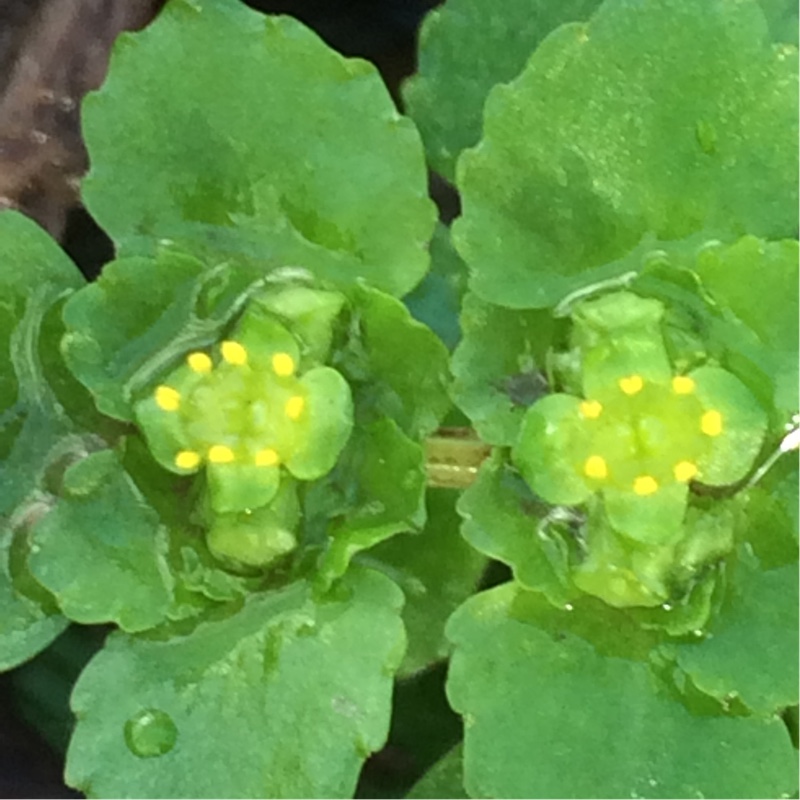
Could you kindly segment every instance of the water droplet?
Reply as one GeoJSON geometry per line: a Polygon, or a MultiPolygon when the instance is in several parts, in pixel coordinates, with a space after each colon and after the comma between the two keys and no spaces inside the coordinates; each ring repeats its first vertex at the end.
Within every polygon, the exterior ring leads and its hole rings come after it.
{"type": "Polygon", "coordinates": [[[566,605],[565,603],[564,609],[567,611],[572,611],[574,608],[572,604],[571,603],[567,603],[566,605]]]}
{"type": "Polygon", "coordinates": [[[144,758],[160,756],[168,752],[174,747],[177,737],[178,731],[171,717],[161,710],[152,708],[140,711],[125,722],[124,733],[126,744],[134,755],[144,758]]]}
{"type": "Polygon", "coordinates": [[[651,787],[653,787],[657,786],[657,782],[655,779],[651,778],[647,780],[649,781],[648,782],[651,787]]]}
{"type": "Polygon", "coordinates": [[[673,607],[672,605],[668,603],[664,603],[663,605],[662,603],[662,609],[666,611],[670,611],[674,608],[673,607]]]}
{"type": "Polygon", "coordinates": [[[696,629],[692,631],[692,632],[694,636],[700,638],[704,636],[704,632],[700,629],[696,629]]]}

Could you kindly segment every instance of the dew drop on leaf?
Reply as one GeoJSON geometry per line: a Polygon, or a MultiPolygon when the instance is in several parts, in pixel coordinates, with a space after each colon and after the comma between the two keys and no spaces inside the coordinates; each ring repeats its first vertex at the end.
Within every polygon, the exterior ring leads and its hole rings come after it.
{"type": "Polygon", "coordinates": [[[133,754],[142,758],[154,757],[162,755],[168,752],[174,747],[178,732],[174,722],[169,715],[158,709],[146,709],[139,712],[125,722],[124,733],[126,744],[133,754]]]}

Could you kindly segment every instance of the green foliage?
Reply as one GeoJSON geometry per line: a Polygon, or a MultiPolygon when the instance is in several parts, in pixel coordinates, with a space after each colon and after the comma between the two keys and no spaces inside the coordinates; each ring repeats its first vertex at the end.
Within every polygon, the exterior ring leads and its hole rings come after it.
{"type": "Polygon", "coordinates": [[[112,451],[104,450],[77,461],[64,473],[62,502],[32,527],[29,567],[36,580],[52,593],[65,616],[80,623],[115,622],[125,631],[134,632],[153,627],[165,619],[172,593],[172,581],[166,562],[167,540],[157,514],[144,500],[112,451]]]}
{"type": "Polygon", "coordinates": [[[454,707],[465,716],[464,781],[472,797],[623,797],[660,797],[784,795],[792,791],[796,776],[796,756],[780,720],[724,716],[720,713],[695,716],[665,690],[643,659],[632,657],[624,629],[605,628],[597,634],[606,638],[602,650],[584,637],[575,618],[581,610],[552,610],[508,585],[470,599],[450,622],[449,633],[455,644],[447,692],[454,707]]]}
{"type": "Polygon", "coordinates": [[[83,282],[77,270],[36,225],[13,211],[0,215],[0,248],[3,254],[3,267],[0,271],[0,352],[5,363],[0,378],[0,579],[0,667],[6,670],[28,659],[50,643],[67,626],[50,594],[37,583],[26,566],[29,530],[59,502],[52,492],[52,479],[72,450],[81,447],[80,429],[59,402],[55,387],[60,375],[52,369],[47,353],[58,346],[59,328],[47,324],[48,314],[68,290],[83,282]]]}
{"type": "Polygon", "coordinates": [[[313,597],[307,584],[298,583],[283,591],[255,596],[235,615],[204,623],[188,636],[162,640],[114,634],[82,674],[72,696],[72,705],[79,721],[68,752],[67,781],[91,796],[141,796],[206,797],[228,795],[242,797],[338,797],[351,795],[362,761],[381,746],[388,732],[392,674],[400,661],[404,638],[399,613],[403,597],[387,578],[370,571],[357,571],[341,585],[338,596],[313,597]]]}
{"type": "Polygon", "coordinates": [[[756,3],[693,3],[680,0],[645,5],[629,0],[607,0],[587,24],[564,25],[546,39],[514,82],[494,88],[487,101],[482,142],[458,161],[457,184],[462,194],[463,215],[454,225],[454,243],[472,271],[472,288],[485,299],[514,308],[547,306],[591,281],[622,274],[638,266],[629,254],[640,242],[673,241],[702,231],[706,239],[748,233],[769,238],[792,236],[796,229],[797,115],[796,65],[789,53],[773,48],[766,39],[766,24],[756,3]]]}
{"type": "Polygon", "coordinates": [[[491,87],[515,78],[542,40],[561,24],[586,19],[599,5],[598,0],[564,0],[555,3],[548,0],[506,0],[502,6],[493,6],[479,0],[450,0],[446,4],[429,15],[424,22],[420,34],[421,51],[417,74],[405,85],[403,93],[409,114],[419,126],[428,158],[433,168],[450,180],[454,177],[456,160],[462,150],[477,144],[480,137],[483,106],[491,87]]]}
{"type": "Polygon", "coordinates": [[[449,655],[450,646],[444,635],[445,624],[451,613],[473,593],[488,561],[460,536],[458,526],[459,519],[455,511],[455,491],[444,489],[430,489],[427,495],[427,522],[421,533],[396,536],[370,550],[368,563],[376,569],[381,569],[398,584],[406,596],[403,618],[408,634],[408,646],[405,657],[398,672],[400,676],[410,675],[449,655]]]}
{"type": "Polygon", "coordinates": [[[150,28],[139,34],[124,36],[115,51],[108,81],[85,104],[84,131],[93,166],[83,188],[86,204],[125,255],[152,254],[162,238],[176,242],[186,251],[220,260],[239,260],[267,270],[281,264],[307,268],[318,277],[348,286],[361,279],[393,294],[404,295],[427,271],[426,243],[433,226],[433,207],[427,197],[423,158],[415,128],[396,112],[374,68],[362,61],[342,59],[297,21],[287,17],[267,17],[225,0],[173,0],[150,28]]]}
{"type": "MultiPolygon", "coordinates": [[[[373,67],[338,55],[294,19],[260,14],[233,0],[172,0],[148,29],[119,38],[105,85],[85,101],[83,120],[92,167],[84,185],[86,206],[117,245],[117,257],[88,285],[45,233],[13,211],[0,214],[0,667],[11,670],[49,645],[70,621],[116,627],[101,645],[101,628],[91,632],[71,701],[75,724],[67,756],[67,782],[89,796],[298,797],[396,796],[425,797],[787,797],[796,792],[798,483],[797,374],[796,107],[797,62],[784,1],[450,0],[423,25],[418,75],[403,90],[414,123],[398,114],[373,67]],[[464,211],[451,228],[433,222],[424,158],[458,190],[464,211]]],[[[68,634],[18,674],[27,716],[60,747],[70,726],[67,681],[42,678],[71,641],[68,634]]]]}

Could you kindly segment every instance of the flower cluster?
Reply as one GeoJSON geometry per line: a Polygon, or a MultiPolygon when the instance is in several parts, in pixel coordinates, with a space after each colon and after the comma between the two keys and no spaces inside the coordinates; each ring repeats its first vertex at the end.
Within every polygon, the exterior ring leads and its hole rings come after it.
{"type": "Polygon", "coordinates": [[[580,505],[596,495],[602,500],[603,520],[624,551],[663,559],[667,547],[671,554],[687,533],[685,522],[691,481],[716,486],[734,483],[745,477],[760,449],[766,426],[766,415],[747,388],[733,374],[717,366],[706,365],[685,374],[673,374],[660,327],[663,308],[660,302],[621,292],[586,302],[574,313],[574,342],[580,358],[582,396],[555,393],[539,400],[527,412],[512,458],[533,490],[547,502],[563,505],[580,505]]]}
{"type": "Polygon", "coordinates": [[[136,415],[155,457],[168,469],[184,475],[206,469],[211,508],[218,513],[248,512],[269,504],[277,495],[283,473],[300,480],[313,480],[331,471],[352,430],[352,400],[349,385],[337,370],[319,364],[319,353],[310,353],[272,312],[259,303],[252,303],[229,338],[207,351],[195,350],[136,406],[136,415]]]}

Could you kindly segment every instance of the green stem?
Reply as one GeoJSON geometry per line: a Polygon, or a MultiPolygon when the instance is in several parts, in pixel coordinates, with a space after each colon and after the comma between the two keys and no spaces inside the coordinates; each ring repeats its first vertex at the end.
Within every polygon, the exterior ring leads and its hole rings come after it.
{"type": "Polygon", "coordinates": [[[427,483],[430,487],[464,489],[474,483],[480,464],[491,454],[491,447],[480,440],[471,428],[440,428],[435,435],[425,440],[427,483]]]}

